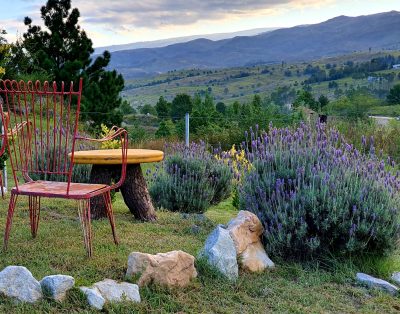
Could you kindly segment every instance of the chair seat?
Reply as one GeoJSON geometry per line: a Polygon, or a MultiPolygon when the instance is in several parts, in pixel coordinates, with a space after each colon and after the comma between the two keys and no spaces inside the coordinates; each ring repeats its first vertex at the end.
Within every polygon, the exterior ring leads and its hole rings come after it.
{"type": "Polygon", "coordinates": [[[33,181],[18,185],[18,190],[15,186],[12,190],[13,193],[21,195],[34,195],[48,197],[63,198],[86,199],[105,192],[111,188],[107,185],[101,184],[72,183],[70,183],[70,187],[68,195],[67,193],[67,182],[44,181],[38,180],[40,181],[33,181]]]}

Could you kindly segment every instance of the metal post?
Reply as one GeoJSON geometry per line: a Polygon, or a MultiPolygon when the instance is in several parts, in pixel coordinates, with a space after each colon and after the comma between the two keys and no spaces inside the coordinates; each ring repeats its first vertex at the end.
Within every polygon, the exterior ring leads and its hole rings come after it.
{"type": "Polygon", "coordinates": [[[188,148],[189,146],[189,113],[186,113],[185,116],[185,144],[188,148]]]}

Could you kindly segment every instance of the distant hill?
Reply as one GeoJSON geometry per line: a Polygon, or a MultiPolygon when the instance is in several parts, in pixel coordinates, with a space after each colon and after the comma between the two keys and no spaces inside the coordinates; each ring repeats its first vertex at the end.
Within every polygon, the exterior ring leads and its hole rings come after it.
{"type": "Polygon", "coordinates": [[[389,49],[398,49],[400,45],[400,12],[392,11],[385,13],[354,17],[340,16],[318,24],[297,26],[292,28],[280,29],[253,36],[238,36],[233,38],[220,40],[198,39],[183,43],[179,43],[158,48],[145,48],[113,52],[110,66],[123,73],[126,78],[130,78],[153,75],[175,69],[204,68],[221,68],[275,63],[285,61],[304,61],[358,51],[389,49]]]}
{"type": "Polygon", "coordinates": [[[256,35],[278,29],[279,28],[258,28],[254,29],[240,31],[225,33],[206,34],[200,35],[196,35],[180,37],[172,38],[150,41],[137,42],[125,44],[108,46],[100,47],[95,47],[95,54],[99,54],[106,50],[113,52],[123,50],[128,50],[144,48],[154,48],[163,47],[174,44],[188,42],[196,39],[203,38],[211,40],[219,40],[231,38],[238,36],[251,36],[256,35]]]}

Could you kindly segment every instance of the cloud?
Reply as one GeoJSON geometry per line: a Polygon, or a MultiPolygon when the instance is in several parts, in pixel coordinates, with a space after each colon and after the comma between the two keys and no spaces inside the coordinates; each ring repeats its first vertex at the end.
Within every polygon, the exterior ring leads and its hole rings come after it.
{"type": "Polygon", "coordinates": [[[199,0],[153,0],[141,1],[119,0],[75,0],[72,4],[80,9],[84,24],[90,24],[116,26],[127,29],[140,28],[162,28],[166,26],[181,26],[193,24],[203,21],[218,20],[230,18],[237,18],[243,16],[256,15],[264,12],[272,12],[274,9],[290,5],[293,8],[299,8],[320,5],[327,2],[333,2],[329,0],[266,0],[262,1],[258,0],[213,0],[209,1],[199,0]]]}
{"type": "MultiPolygon", "coordinates": [[[[81,14],[80,24],[96,42],[106,43],[118,40],[123,41],[123,37],[131,37],[133,33],[142,40],[148,40],[158,32],[158,37],[168,37],[175,36],[175,31],[179,31],[180,35],[190,30],[195,34],[197,29],[204,29],[209,24],[208,33],[216,27],[215,32],[219,32],[218,25],[227,25],[239,20],[250,20],[254,18],[282,15],[289,11],[301,10],[305,8],[320,6],[338,0],[198,0],[146,0],[142,1],[134,0],[72,0],[72,8],[77,7],[81,14]],[[107,37],[111,34],[116,34],[113,38],[107,37]]],[[[24,4],[18,12],[18,16],[14,16],[12,20],[3,21],[9,34],[8,39],[12,41],[27,30],[22,21],[24,16],[31,16],[34,25],[43,25],[40,15],[40,8],[47,0],[19,0],[24,4]]]]}

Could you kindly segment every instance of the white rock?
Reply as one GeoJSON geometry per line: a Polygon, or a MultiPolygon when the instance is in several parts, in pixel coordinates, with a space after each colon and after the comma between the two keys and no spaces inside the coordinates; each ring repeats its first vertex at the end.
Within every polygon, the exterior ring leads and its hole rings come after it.
{"type": "Polygon", "coordinates": [[[175,286],[183,287],[188,285],[192,279],[198,275],[194,265],[195,258],[191,255],[182,251],[173,251],[165,253],[159,253],[154,255],[138,252],[132,252],[128,258],[128,265],[126,275],[127,279],[135,275],[140,275],[137,284],[141,286],[151,283],[172,287],[175,286]]]}
{"type": "Polygon", "coordinates": [[[8,266],[0,272],[0,293],[1,293],[18,301],[33,303],[38,301],[43,298],[41,287],[39,281],[36,280],[31,273],[26,267],[20,266],[8,266]]]}
{"type": "Polygon", "coordinates": [[[234,242],[239,262],[242,268],[252,272],[259,272],[269,268],[274,267],[274,263],[269,258],[261,242],[261,236],[264,230],[262,224],[257,216],[251,212],[242,210],[238,213],[237,217],[233,218],[228,224],[226,229],[228,230],[231,237],[234,242]]]}
{"type": "Polygon", "coordinates": [[[97,289],[95,289],[84,287],[80,287],[80,289],[86,296],[88,303],[90,306],[99,310],[102,310],[106,300],[105,300],[97,289]]]}
{"type": "Polygon", "coordinates": [[[236,255],[237,257],[236,249],[233,241],[229,234],[230,232],[220,226],[218,226],[209,236],[206,241],[205,246],[201,252],[199,257],[205,257],[209,264],[215,267],[224,275],[231,280],[236,280],[238,277],[238,265],[236,255]]]}
{"type": "Polygon", "coordinates": [[[262,246],[261,242],[256,242],[258,243],[253,243],[247,246],[240,256],[240,263],[244,269],[253,272],[259,272],[263,271],[267,268],[273,268],[276,266],[273,262],[268,256],[265,251],[264,247],[262,246]]]}
{"type": "Polygon", "coordinates": [[[391,278],[395,283],[400,284],[400,272],[394,272],[391,277],[391,278]]]}
{"type": "Polygon", "coordinates": [[[103,279],[105,280],[95,283],[92,287],[98,290],[102,296],[106,301],[115,302],[123,301],[125,299],[129,301],[137,302],[141,302],[138,285],[125,282],[119,283],[113,280],[109,279],[103,279]]]}
{"type": "Polygon", "coordinates": [[[62,301],[65,299],[67,291],[71,289],[74,286],[75,282],[74,278],[72,276],[64,275],[51,275],[43,278],[40,282],[43,294],[48,297],[53,299],[57,301],[62,301]]]}
{"type": "Polygon", "coordinates": [[[370,276],[370,275],[362,273],[357,273],[356,276],[357,281],[368,286],[369,287],[373,287],[381,289],[386,291],[394,295],[395,294],[397,293],[399,289],[394,285],[384,280],[370,276]]]}

